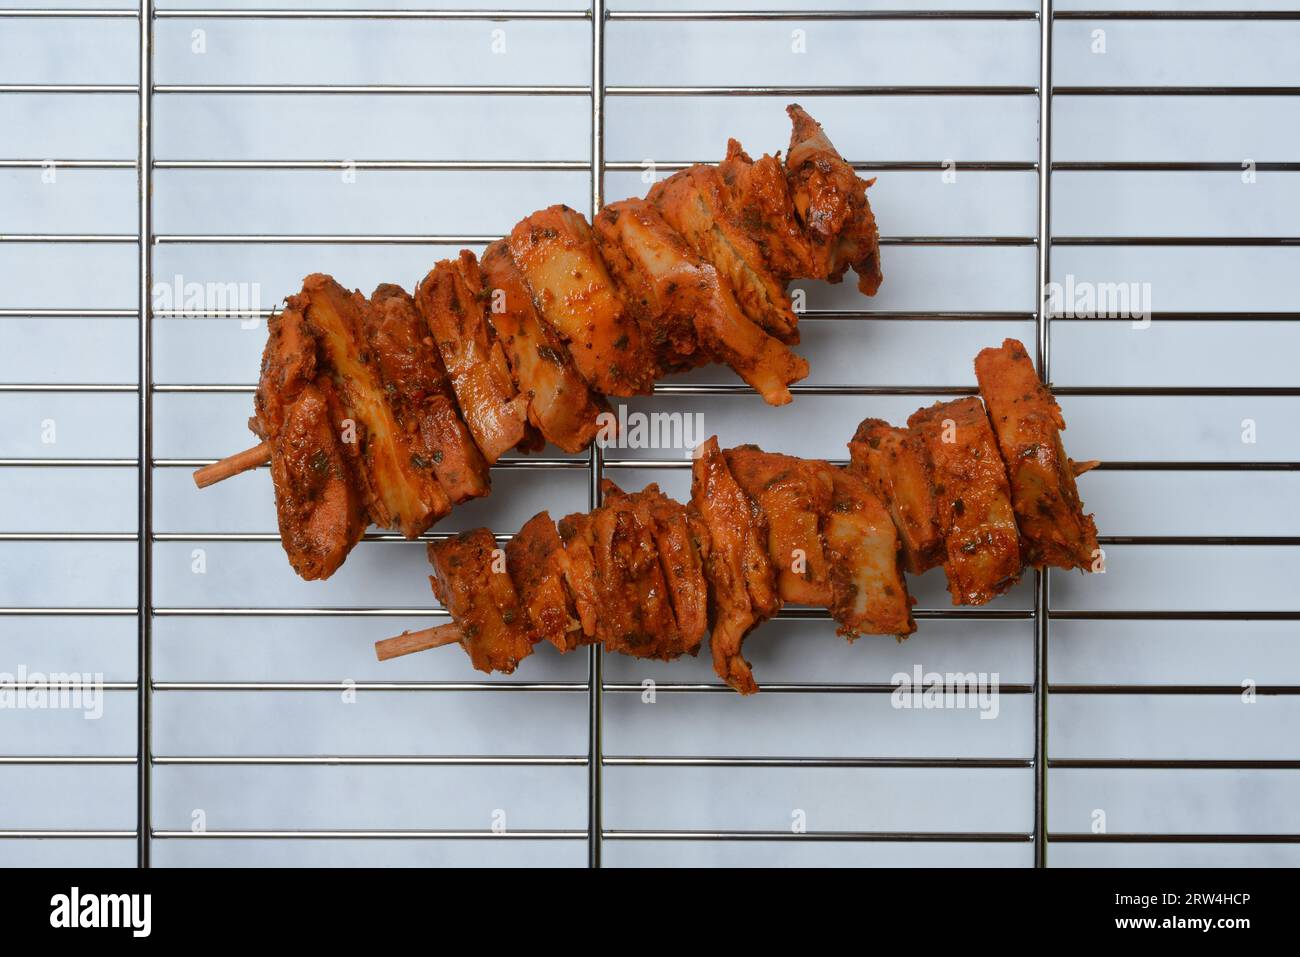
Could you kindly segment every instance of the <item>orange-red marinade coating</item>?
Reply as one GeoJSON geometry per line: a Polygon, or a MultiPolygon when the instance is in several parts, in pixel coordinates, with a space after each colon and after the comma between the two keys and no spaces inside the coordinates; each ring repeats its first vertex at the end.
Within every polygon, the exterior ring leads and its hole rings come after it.
{"type": "Polygon", "coordinates": [[[567,590],[572,597],[584,637],[593,642],[599,640],[598,624],[602,611],[597,584],[597,573],[593,551],[592,517],[586,513],[573,513],[563,517],[557,524],[557,530],[563,545],[563,560],[562,569],[567,590]]]}
{"type": "Polygon", "coordinates": [[[622,396],[649,393],[653,387],[653,368],[634,317],[625,307],[594,242],[591,229],[584,217],[565,205],[556,205],[534,213],[515,225],[507,239],[509,251],[532,292],[532,297],[540,315],[566,344],[577,371],[594,390],[605,395],[622,396]]]}
{"type": "Polygon", "coordinates": [[[454,505],[489,494],[490,488],[488,467],[459,412],[450,380],[434,342],[410,295],[397,285],[381,284],[371,296],[371,306],[366,315],[367,340],[383,379],[385,394],[397,420],[407,434],[417,465],[431,469],[454,505]]]}
{"type": "Polygon", "coordinates": [[[533,647],[528,619],[506,568],[505,556],[488,529],[477,529],[428,545],[428,554],[435,573],[430,579],[435,595],[462,630],[461,643],[469,655],[474,669],[485,672],[512,673],[522,659],[532,653],[533,647]]]}
{"type": "Polygon", "coordinates": [[[983,605],[1018,582],[1021,571],[1019,536],[1011,503],[1006,471],[981,400],[969,397],[919,410],[909,418],[909,426],[923,436],[931,464],[933,487],[946,549],[945,567],[954,604],[983,605]]]}
{"type": "Polygon", "coordinates": [[[942,563],[945,551],[944,540],[939,528],[937,507],[924,440],[915,432],[906,428],[896,428],[880,418],[862,420],[849,445],[851,460],[850,469],[864,479],[888,509],[900,536],[904,566],[910,573],[919,574],[942,563]]]}
{"type": "Polygon", "coordinates": [[[645,524],[653,527],[661,567],[671,600],[680,638],[678,653],[696,654],[708,630],[708,586],[703,567],[708,532],[691,509],[662,494],[657,485],[652,484],[630,497],[639,517],[645,524]]]}
{"type": "Polygon", "coordinates": [[[364,502],[354,475],[354,464],[344,450],[336,428],[337,402],[328,379],[322,379],[319,385],[304,385],[285,409],[272,446],[271,473],[276,493],[276,506],[281,542],[296,573],[306,580],[326,579],[343,563],[353,545],[360,540],[368,524],[364,502]]]}
{"type": "Polygon", "coordinates": [[[790,402],[789,385],[807,376],[808,363],[753,322],[741,309],[730,284],[713,265],[700,258],[652,205],[638,198],[607,205],[596,218],[595,230],[602,253],[655,358],[657,370],[680,371],[715,360],[725,362],[773,406],[790,402]]]}
{"type": "Polygon", "coordinates": [[[525,441],[527,429],[527,397],[518,394],[501,345],[494,341],[485,314],[487,298],[475,256],[464,250],[456,261],[440,260],[416,288],[415,302],[429,329],[450,376],[463,417],[487,463],[494,464],[506,451],[525,441]]]}
{"type": "Polygon", "coordinates": [[[1090,569],[1099,555],[1096,527],[1092,516],[1085,513],[1078,493],[1072,461],[1066,455],[1059,433],[1066,427],[1058,404],[1040,379],[1022,342],[1007,338],[1000,348],[985,348],[975,359],[976,374],[1008,472],[1013,506],[1022,538],[1025,561],[1031,565],[1090,569]]]}
{"type": "Polygon", "coordinates": [[[778,611],[782,604],[775,583],[775,575],[767,551],[768,532],[761,510],[736,482],[717,443],[714,436],[700,446],[693,464],[691,502],[708,532],[709,550],[703,566],[712,590],[714,614],[710,643],[716,674],[742,695],[759,691],[749,664],[742,655],[742,644],[749,631],[778,611]]]}
{"type": "Polygon", "coordinates": [[[786,161],[786,168],[795,210],[804,226],[812,248],[813,277],[838,281],[851,265],[858,276],[858,288],[864,295],[875,295],[882,282],[878,229],[865,192],[876,180],[862,180],[829,140],[820,125],[797,104],[786,107],[794,125],[786,161]]]}
{"type": "Polygon", "coordinates": [[[367,488],[367,505],[370,521],[382,527],[398,527],[407,538],[415,538],[452,510],[450,498],[397,419],[388,400],[381,374],[366,341],[368,301],[358,292],[349,292],[327,275],[315,274],[306,277],[302,292],[289,300],[303,315],[318,344],[318,363],[333,383],[352,428],[344,421],[343,442],[358,447],[367,488]]]}
{"type": "Polygon", "coordinates": [[[726,158],[719,165],[719,171],[728,188],[733,208],[740,225],[761,250],[766,264],[784,283],[796,278],[810,278],[816,275],[811,245],[796,214],[784,166],[779,159],[765,154],[757,161],[752,160],[736,139],[729,139],[726,158]]]}
{"type": "Polygon", "coordinates": [[[788,344],[798,342],[797,317],[781,280],[766,263],[761,249],[743,228],[730,206],[729,190],[716,166],[698,164],[673,174],[653,187],[647,197],[671,227],[684,238],[696,254],[714,266],[719,274],[726,279],[745,314],[767,333],[788,344]]]}
{"type": "Polygon", "coordinates": [[[601,625],[603,647],[635,657],[671,660],[684,652],[672,607],[670,594],[660,563],[652,518],[637,508],[633,498],[607,480],[603,486],[605,503],[592,514],[593,552],[598,573],[597,585],[602,601],[601,625]]]}
{"type": "Polygon", "coordinates": [[[746,445],[724,451],[727,465],[736,482],[758,506],[765,518],[768,530],[767,549],[772,565],[776,569],[778,590],[782,600],[810,606],[829,606],[832,599],[829,565],[821,533],[821,521],[830,510],[832,490],[829,474],[819,467],[822,463],[764,451],[755,446],[746,445]]]}
{"type": "Polygon", "coordinates": [[[852,639],[863,634],[888,634],[904,636],[917,629],[911,614],[912,603],[898,559],[899,539],[890,514],[864,481],[850,471],[827,466],[833,485],[833,497],[824,528],[833,594],[829,612],[839,624],[838,633],[852,639]]]}
{"type": "Polygon", "coordinates": [[[265,440],[274,442],[283,426],[288,408],[304,388],[314,383],[317,377],[317,342],[299,309],[290,306],[268,317],[268,336],[263,352],[259,382],[254,398],[255,415],[249,422],[250,430],[265,440]]]}
{"type": "Polygon", "coordinates": [[[598,430],[597,418],[609,408],[603,397],[592,393],[578,372],[561,338],[540,316],[533,301],[532,292],[513,259],[505,241],[500,240],[488,246],[481,260],[483,284],[488,293],[487,319],[504,351],[519,391],[527,396],[529,420],[551,444],[569,453],[582,451],[591,443],[598,430]]]}
{"type": "Polygon", "coordinates": [[[594,640],[584,636],[564,580],[565,559],[563,546],[554,523],[548,513],[544,511],[531,518],[506,545],[507,568],[532,627],[531,637],[535,640],[547,640],[563,653],[594,640]]]}

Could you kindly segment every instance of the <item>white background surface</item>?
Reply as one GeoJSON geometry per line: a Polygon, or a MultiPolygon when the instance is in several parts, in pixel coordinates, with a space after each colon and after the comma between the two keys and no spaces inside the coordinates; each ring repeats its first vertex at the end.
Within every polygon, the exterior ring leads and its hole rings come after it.
{"type": "MultiPolygon", "coordinates": [[[[277,755],[586,755],[587,692],[363,692],[349,705],[335,691],[157,691],[154,695],[154,828],[185,831],[200,807],[210,830],[487,829],[502,808],[512,829],[586,829],[585,767],[241,766],[166,764],[166,757],[277,755]]],[[[154,175],[155,279],[260,283],[268,307],[315,270],[367,291],[382,280],[411,285],[453,246],[167,242],[194,234],[495,234],[552,201],[589,208],[587,172],[423,172],[253,171],[160,169],[154,175]]],[[[589,159],[588,97],[157,95],[155,159],[589,159]]],[[[591,24],[568,22],[163,21],[154,28],[156,83],[587,84],[591,24]],[[189,52],[193,28],[207,30],[207,54],[189,52]],[[491,30],[505,29],[508,54],[491,54],[491,30]]],[[[1037,22],[865,22],[608,24],[608,85],[1038,84],[1037,22]],[[807,55],[789,52],[794,28],[807,30],[807,55]]],[[[945,769],[612,767],[605,769],[604,825],[612,830],[786,830],[800,808],[811,831],[1032,832],[1033,770],[1024,768],[945,769]]],[[[656,705],[615,691],[605,695],[606,756],[1032,757],[1033,696],[1005,693],[995,722],[968,711],[894,711],[882,694],[660,694],[656,705]]],[[[961,162],[1036,160],[1035,96],[798,97],[852,161],[958,161],[955,185],[933,172],[882,172],[870,195],[885,236],[1027,237],[1036,234],[1036,173],[959,171],[961,162]]],[[[154,532],[197,537],[154,545],[154,603],[158,609],[433,608],[422,544],[365,542],[327,584],[298,581],[275,542],[203,542],[213,532],[275,532],[271,485],[265,469],[198,493],[185,467],[155,469],[154,532]],[[193,549],[206,551],[207,574],[191,573],[193,549]]],[[[455,649],[377,664],[370,642],[428,620],[400,617],[209,617],[161,613],[153,623],[155,682],[480,681],[455,649]]],[[[1052,694],[1048,743],[1052,759],[1298,759],[1300,703],[1296,697],[1052,694]]],[[[1295,386],[1300,326],[1276,321],[1162,322],[1138,332],[1125,321],[1053,321],[1054,386],[1295,386]]],[[[1050,628],[1054,684],[1300,684],[1297,621],[1057,621],[1050,628]]],[[[1300,149],[1297,97],[1060,97],[1054,102],[1054,160],[1295,161],[1300,149]]],[[[1300,829],[1300,770],[1060,770],[1050,773],[1050,832],[1085,833],[1101,808],[1112,833],[1294,833],[1300,829]]],[[[1058,172],[1053,178],[1054,236],[1287,236],[1300,220],[1300,176],[1264,172],[1249,186],[1235,173],[1058,172]]],[[[1054,26],[1056,84],[1298,84],[1300,23],[1063,21],[1054,26]],[[1089,53],[1091,29],[1107,30],[1107,54],[1089,53]]],[[[1300,461],[1299,398],[1063,397],[1074,458],[1156,462],[1300,461]],[[1241,443],[1242,419],[1257,421],[1258,443],[1241,443]]],[[[1297,547],[1112,545],[1106,576],[1052,575],[1052,610],[1295,611],[1297,547]]],[[[824,622],[770,622],[746,646],[760,682],[887,682],[897,670],[996,671],[1008,685],[1033,682],[1033,620],[925,622],[906,644],[866,639],[849,648],[824,622]]],[[[1080,482],[1103,536],[1300,536],[1300,472],[1095,471],[1080,482]]],[[[1297,248],[1060,247],[1052,251],[1053,278],[1151,282],[1157,311],[1295,311],[1297,248]]],[[[890,320],[804,320],[811,385],[972,387],[974,352],[1011,334],[1033,343],[1033,321],[890,320]]],[[[1036,250],[1028,246],[886,247],[880,296],[807,283],[812,309],[1032,312],[1036,250]]],[[[610,97],[607,101],[606,160],[715,161],[734,135],[755,155],[787,145],[786,97],[610,97]]],[[[209,840],[155,840],[156,864],[585,864],[584,841],[209,840]]],[[[863,416],[902,420],[930,396],[802,397],[778,411],[747,395],[637,399],[631,408],[701,412],[723,442],[835,458],[863,416]]],[[[1032,864],[1031,843],[608,841],[606,864],[1032,864]]],[[[134,542],[0,542],[0,607],[132,608],[137,594],[134,542]]],[[[0,382],[135,384],[135,318],[1,318],[0,382]]],[[[136,456],[135,394],[0,392],[0,459],[136,456]],[[58,444],[41,443],[41,420],[58,421],[58,444]]],[[[0,94],[0,159],[135,159],[134,95],[0,94]]],[[[0,244],[0,308],[135,309],[134,244],[0,244]]],[[[0,467],[0,532],[135,532],[136,470],[0,467]]],[[[0,830],[134,829],[135,767],[0,765],[0,830]]],[[[135,83],[135,21],[0,19],[0,83],[135,83]]],[[[53,186],[32,169],[0,169],[0,232],[133,234],[137,217],[134,170],[60,170],[53,186]]],[[[137,631],[133,617],[0,617],[0,670],[102,671],[106,681],[134,681],[137,631]]],[[[154,319],[156,384],[252,384],[266,331],[231,319],[154,319]]],[[[0,711],[0,755],[134,755],[135,694],[111,691],[102,721],[71,712],[0,711]]],[[[157,459],[210,459],[247,446],[248,393],[158,393],[154,407],[157,459]]],[[[585,471],[495,472],[492,498],[458,510],[439,531],[484,525],[508,534],[535,512],[586,510],[585,471]]],[[[1055,843],[1050,864],[1299,864],[1297,845],[1055,843]]],[[[3,864],[134,863],[133,840],[0,840],[3,864]]],[[[669,665],[606,658],[608,683],[712,681],[708,658],[669,665]]],[[[523,664],[518,681],[585,682],[586,658],[541,651],[523,664]]],[[[686,473],[620,469],[610,475],[629,489],[653,480],[684,497],[686,473]]],[[[921,610],[948,607],[938,571],[911,582],[921,610]]],[[[608,199],[645,192],[639,173],[609,172],[608,199]]],[[[1029,580],[990,607],[1011,612],[1034,608],[1029,580]]],[[[687,381],[732,382],[730,371],[714,366],[687,381]]],[[[708,9],[794,6],[716,1],[708,9]]],[[[513,0],[512,8],[573,8],[513,0]]],[[[613,9],[664,7],[625,0],[613,9]]]]}

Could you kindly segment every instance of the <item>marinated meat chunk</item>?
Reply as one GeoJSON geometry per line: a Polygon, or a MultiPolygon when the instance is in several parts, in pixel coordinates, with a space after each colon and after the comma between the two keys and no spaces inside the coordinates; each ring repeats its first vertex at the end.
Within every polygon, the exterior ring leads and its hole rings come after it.
{"type": "Polygon", "coordinates": [[[795,210],[811,244],[815,278],[839,281],[851,265],[858,277],[858,287],[865,295],[875,295],[882,281],[878,230],[865,192],[876,180],[862,180],[831,143],[820,125],[795,103],[786,109],[793,122],[792,136],[786,159],[786,168],[795,210]]]}
{"type": "Polygon", "coordinates": [[[306,278],[302,292],[290,300],[291,306],[301,312],[326,361],[322,363],[333,383],[351,425],[344,421],[341,440],[359,448],[367,495],[366,500],[370,520],[382,527],[398,527],[407,538],[415,538],[451,510],[451,501],[427,462],[414,448],[388,402],[380,371],[366,341],[368,301],[358,292],[350,293],[328,276],[314,274],[306,278]]]}
{"type": "Polygon", "coordinates": [[[255,414],[249,423],[249,428],[263,440],[276,441],[286,419],[287,411],[305,387],[314,383],[317,377],[317,343],[300,310],[291,306],[267,318],[268,337],[263,354],[259,384],[254,397],[255,414]]]}
{"type": "Polygon", "coordinates": [[[708,532],[690,509],[662,494],[657,485],[651,484],[631,497],[639,519],[653,529],[660,562],[681,640],[680,651],[695,655],[708,629],[708,585],[703,573],[702,542],[708,532]]]}
{"type": "Polygon", "coordinates": [[[505,242],[497,241],[486,248],[481,265],[484,286],[488,293],[488,319],[504,351],[519,391],[528,398],[528,419],[552,445],[571,453],[582,451],[591,443],[598,429],[597,417],[609,408],[603,397],[592,393],[574,365],[560,337],[538,314],[528,285],[515,263],[505,242]]]}
{"type": "Polygon", "coordinates": [[[761,250],[766,264],[783,281],[816,276],[811,245],[796,214],[784,167],[779,159],[766,154],[754,162],[736,139],[729,139],[726,158],[719,165],[719,170],[729,190],[733,208],[742,227],[761,250]]]}
{"type": "Polygon", "coordinates": [[[399,286],[384,283],[375,290],[366,317],[367,340],[382,377],[387,399],[412,448],[413,463],[431,469],[453,505],[488,494],[490,490],[488,467],[461,416],[442,359],[411,297],[399,286]]]}
{"type": "Polygon", "coordinates": [[[938,514],[925,444],[920,435],[906,428],[895,428],[882,419],[866,419],[861,423],[849,444],[852,470],[865,480],[888,509],[900,536],[904,565],[907,571],[918,574],[942,564],[945,551],[944,540],[939,528],[938,514]]]}
{"type": "Polygon", "coordinates": [[[656,366],[656,377],[665,372],[679,372],[707,363],[712,357],[700,347],[693,314],[679,303],[676,294],[680,285],[697,283],[699,260],[680,237],[668,227],[656,210],[642,199],[632,198],[604,205],[593,221],[593,232],[601,256],[628,309],[640,328],[643,341],[656,366]]]}
{"type": "Polygon", "coordinates": [[[485,314],[485,296],[477,261],[470,251],[462,251],[457,261],[440,260],[418,286],[415,296],[417,307],[429,329],[450,377],[459,405],[472,436],[489,465],[495,463],[506,451],[526,440],[528,397],[517,393],[502,346],[493,340],[485,314]]]}
{"type": "Polygon", "coordinates": [[[931,463],[933,488],[946,549],[945,568],[954,604],[983,605],[1018,581],[1021,571],[1019,536],[1011,503],[1007,474],[982,402],[977,398],[970,397],[921,409],[909,418],[909,426],[923,436],[931,463]]]}
{"type": "Polygon", "coordinates": [[[575,513],[562,518],[556,528],[563,544],[563,571],[565,583],[578,615],[583,636],[593,642],[599,639],[598,621],[603,611],[597,585],[597,573],[593,550],[594,543],[591,514],[575,513]]]}
{"type": "Polygon", "coordinates": [[[715,436],[700,446],[693,464],[691,502],[708,533],[709,551],[704,557],[704,571],[712,589],[714,619],[710,642],[715,671],[725,682],[743,695],[759,690],[741,648],[745,637],[753,628],[777,612],[781,603],[775,584],[775,575],[767,551],[768,534],[762,513],[731,475],[715,436]]]}
{"type": "Polygon", "coordinates": [[[850,639],[866,634],[889,634],[904,636],[917,629],[911,614],[912,604],[898,560],[899,538],[889,513],[863,480],[846,470],[832,468],[833,498],[824,528],[829,557],[833,599],[829,606],[832,616],[839,624],[838,633],[850,639]]]}
{"type": "Polygon", "coordinates": [[[729,207],[729,190],[717,167],[705,165],[695,165],[672,175],[654,186],[646,197],[658,209],[667,223],[684,238],[697,255],[712,264],[729,283],[742,309],[751,320],[771,335],[788,344],[798,342],[797,319],[781,280],[768,266],[759,247],[743,228],[729,207]]]}
{"type": "Polygon", "coordinates": [[[510,253],[531,290],[538,312],[566,344],[578,373],[599,393],[623,397],[653,390],[653,372],[634,317],[627,312],[599,254],[587,221],[571,208],[558,204],[530,215],[515,226],[507,240],[510,253]]]}
{"type": "Polygon", "coordinates": [[[506,545],[507,569],[531,623],[533,640],[548,641],[563,653],[586,643],[565,585],[564,574],[565,563],[563,547],[554,523],[547,512],[541,512],[528,521],[506,545]]]}
{"type": "Polygon", "coordinates": [[[485,529],[477,529],[428,545],[428,553],[435,572],[430,579],[436,597],[461,627],[461,643],[469,655],[474,668],[484,672],[512,673],[519,662],[533,652],[533,642],[530,638],[528,618],[506,569],[506,561],[492,534],[485,529]]]}
{"type": "Polygon", "coordinates": [[[777,573],[777,584],[781,600],[812,606],[828,606],[832,599],[830,572],[821,532],[822,519],[830,511],[832,488],[829,472],[823,463],[763,451],[755,446],[749,445],[724,451],[726,462],[737,483],[757,505],[765,517],[768,528],[768,554],[777,573]]]}
{"type": "Polygon", "coordinates": [[[283,416],[272,447],[271,472],[275,489],[280,540],[296,573],[306,580],[326,579],[343,563],[350,549],[361,539],[367,525],[365,509],[352,474],[352,467],[341,445],[330,406],[329,383],[325,380],[320,389],[310,383],[300,387],[293,401],[282,410],[283,416]]]}
{"type": "Polygon", "coordinates": [[[682,654],[681,642],[651,523],[643,521],[631,498],[611,483],[605,482],[606,500],[592,515],[592,535],[597,587],[602,607],[597,629],[606,650],[620,652],[636,657],[669,660],[682,654]]]}
{"type": "Polygon", "coordinates": [[[1038,376],[1022,342],[1007,338],[1001,347],[982,350],[975,360],[976,374],[1010,480],[1011,497],[1023,543],[1025,561],[1031,565],[1090,569],[1099,554],[1096,529],[1092,516],[1084,513],[1076,485],[1074,464],[1065,453],[1059,433],[1066,427],[1058,404],[1038,376]]]}
{"type": "Polygon", "coordinates": [[[648,202],[634,199],[607,205],[596,218],[595,228],[602,254],[642,328],[644,338],[654,352],[659,368],[677,372],[716,359],[726,362],[770,404],[778,405],[790,402],[789,385],[808,375],[808,363],[753,323],[738,306],[729,283],[695,253],[648,202]]]}

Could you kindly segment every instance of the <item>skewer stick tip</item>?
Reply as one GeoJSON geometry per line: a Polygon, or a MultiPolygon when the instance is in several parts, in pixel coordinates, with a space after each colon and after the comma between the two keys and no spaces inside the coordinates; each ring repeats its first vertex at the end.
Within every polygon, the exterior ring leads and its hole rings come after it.
{"type": "Polygon", "coordinates": [[[405,632],[400,635],[374,642],[378,660],[382,661],[459,642],[462,637],[461,626],[453,621],[441,625],[412,632],[405,632]]]}
{"type": "Polygon", "coordinates": [[[193,475],[196,486],[202,489],[269,462],[271,457],[271,446],[269,442],[263,442],[258,445],[225,458],[196,470],[193,475]]]}

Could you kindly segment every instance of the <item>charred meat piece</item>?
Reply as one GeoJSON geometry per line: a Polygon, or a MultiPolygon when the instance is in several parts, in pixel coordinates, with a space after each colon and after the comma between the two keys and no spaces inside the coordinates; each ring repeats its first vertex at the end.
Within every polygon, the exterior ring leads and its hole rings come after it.
{"type": "Polygon", "coordinates": [[[713,590],[714,621],[710,641],[715,670],[725,682],[743,695],[758,691],[750,665],[743,657],[742,644],[747,633],[779,610],[781,603],[775,584],[775,576],[767,551],[768,534],[762,512],[732,477],[715,436],[699,447],[692,469],[692,503],[708,533],[709,547],[703,568],[713,590]]]}
{"type": "Polygon", "coordinates": [[[789,384],[807,376],[808,363],[753,323],[741,310],[729,285],[708,262],[702,261],[651,204],[637,198],[606,205],[595,219],[595,230],[602,253],[641,327],[661,369],[679,371],[716,359],[726,362],[770,404],[779,405],[790,402],[789,384]]]}
{"type": "Polygon", "coordinates": [[[789,345],[798,342],[797,319],[780,278],[767,266],[761,250],[741,225],[729,207],[728,188],[717,168],[709,165],[695,165],[672,175],[654,186],[646,198],[659,209],[666,222],[683,237],[698,256],[711,263],[730,284],[741,307],[749,318],[768,333],[789,345]]]}
{"type": "Polygon", "coordinates": [[[833,496],[824,531],[829,556],[833,598],[829,606],[832,616],[839,624],[838,633],[850,639],[866,634],[889,634],[904,636],[917,629],[910,610],[912,605],[898,561],[899,538],[890,514],[864,481],[847,470],[830,468],[833,496]]]}
{"type": "Polygon", "coordinates": [[[820,125],[795,103],[786,109],[793,122],[792,136],[786,159],[786,167],[795,209],[811,245],[814,277],[838,282],[851,265],[858,276],[858,287],[865,295],[875,295],[882,281],[878,230],[866,194],[875,179],[863,181],[830,142],[820,125]]]}
{"type": "Polygon", "coordinates": [[[731,204],[742,227],[762,251],[766,264],[783,281],[815,275],[812,248],[797,217],[784,168],[779,159],[765,154],[756,162],[751,159],[736,139],[729,139],[726,158],[719,165],[719,171],[730,192],[731,204]]]}
{"type": "Polygon", "coordinates": [[[516,224],[507,240],[511,255],[528,284],[539,313],[566,344],[578,372],[594,390],[605,395],[628,396],[652,391],[653,376],[635,319],[627,312],[598,252],[587,220],[567,206],[556,205],[535,213],[516,224]]]}
{"type": "Polygon", "coordinates": [[[764,452],[756,446],[748,445],[724,451],[727,465],[736,482],[758,506],[766,518],[768,529],[768,554],[777,573],[777,584],[781,600],[812,606],[830,606],[832,598],[829,566],[821,534],[822,517],[830,511],[832,492],[829,470],[825,464],[781,454],[764,452]]]}
{"type": "Polygon", "coordinates": [[[907,571],[917,575],[942,563],[945,551],[944,541],[939,529],[937,508],[924,441],[917,433],[905,428],[895,428],[882,419],[866,419],[861,423],[849,444],[852,470],[863,478],[888,509],[900,536],[904,565],[907,571]]]}
{"type": "Polygon", "coordinates": [[[608,480],[604,484],[604,504],[592,514],[593,555],[597,574],[597,591],[603,604],[597,630],[606,650],[620,652],[635,657],[671,660],[684,652],[661,565],[652,522],[643,521],[631,497],[608,480]]]}
{"type": "Polygon", "coordinates": [[[1066,456],[1059,432],[1066,427],[1058,404],[1038,376],[1022,342],[1007,338],[1000,348],[985,348],[975,359],[976,376],[1009,474],[1012,501],[1023,543],[1025,561],[1032,565],[1090,569],[1099,553],[1093,517],[1083,512],[1072,461],[1066,456]]]}
{"type": "Polygon", "coordinates": [[[488,293],[488,319],[504,351],[519,391],[528,397],[528,419],[552,445],[571,453],[582,451],[591,443],[598,429],[597,417],[609,407],[601,396],[593,394],[577,371],[559,335],[538,314],[528,284],[515,264],[505,241],[497,241],[485,249],[481,264],[483,284],[488,293]]]}
{"type": "Polygon", "coordinates": [[[415,538],[451,510],[451,501],[427,462],[420,457],[389,405],[381,374],[366,342],[366,314],[370,303],[358,292],[349,293],[329,276],[314,274],[306,278],[302,292],[289,302],[300,311],[318,343],[320,364],[332,380],[351,426],[343,422],[342,440],[359,448],[366,488],[369,517],[378,526],[399,528],[406,537],[415,538]]]}
{"type": "Polygon", "coordinates": [[[462,251],[457,261],[440,260],[419,285],[414,296],[419,311],[426,322],[445,365],[470,432],[488,464],[493,464],[508,450],[526,439],[528,397],[517,394],[501,344],[493,341],[485,316],[485,295],[476,259],[470,251],[462,251]]]}
{"type": "Polygon", "coordinates": [[[271,465],[281,542],[295,571],[306,580],[326,579],[343,563],[349,551],[361,538],[367,525],[364,505],[352,475],[352,466],[342,447],[331,406],[332,388],[328,380],[322,380],[321,389],[309,384],[301,386],[292,402],[280,410],[282,417],[272,449],[271,465]]]}
{"type": "Polygon", "coordinates": [[[428,553],[435,572],[430,579],[436,597],[461,627],[461,643],[469,655],[474,669],[485,672],[512,673],[519,662],[533,652],[527,615],[506,569],[506,560],[491,533],[485,529],[475,529],[450,539],[429,544],[428,553]]]}
{"type": "Polygon", "coordinates": [[[933,488],[946,549],[945,569],[954,604],[983,605],[1018,581],[1021,571],[1019,540],[1005,467],[982,403],[978,398],[970,397],[919,410],[909,418],[909,426],[923,436],[931,464],[933,488]]]}
{"type": "Polygon", "coordinates": [[[453,504],[487,495],[490,490],[488,467],[460,415],[442,359],[410,296],[399,286],[384,283],[374,291],[366,318],[367,340],[382,376],[387,399],[412,448],[413,463],[431,469],[453,504]]]}
{"type": "Polygon", "coordinates": [[[562,542],[548,513],[542,512],[528,521],[506,545],[507,567],[532,626],[532,639],[549,641],[563,653],[590,642],[584,636],[566,589],[564,574],[566,564],[562,542]]]}

